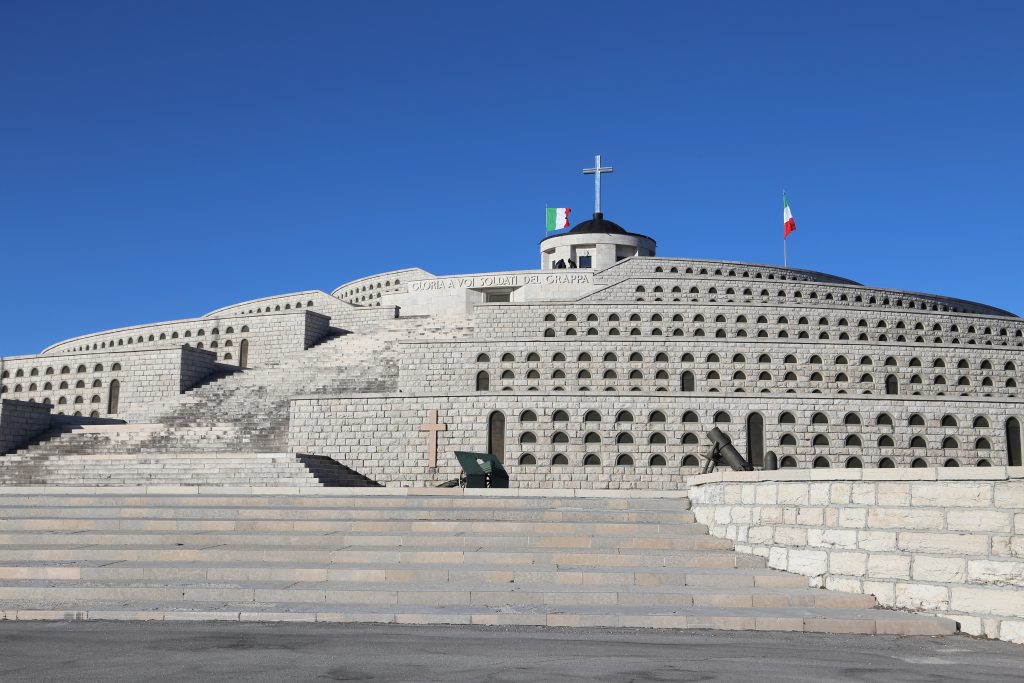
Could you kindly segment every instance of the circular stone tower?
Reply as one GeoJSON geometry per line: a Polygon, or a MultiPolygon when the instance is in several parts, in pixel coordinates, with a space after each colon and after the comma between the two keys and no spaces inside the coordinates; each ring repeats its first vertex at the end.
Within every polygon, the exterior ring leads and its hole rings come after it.
{"type": "Polygon", "coordinates": [[[628,232],[617,224],[605,219],[602,213],[596,212],[592,219],[581,222],[566,233],[550,236],[540,242],[541,269],[577,268],[604,269],[625,258],[633,256],[656,256],[656,241],[644,235],[628,232]]]}

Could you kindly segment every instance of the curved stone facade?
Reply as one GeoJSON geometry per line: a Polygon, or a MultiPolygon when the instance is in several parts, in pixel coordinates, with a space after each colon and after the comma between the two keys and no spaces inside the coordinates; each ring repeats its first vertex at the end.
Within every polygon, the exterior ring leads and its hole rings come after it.
{"type": "MultiPolygon", "coordinates": [[[[1024,404],[1018,393],[1024,359],[1024,320],[998,308],[943,296],[879,288],[824,273],[726,261],[614,255],[584,267],[436,276],[419,268],[395,270],[348,282],[330,293],[310,290],[233,304],[193,319],[148,324],[85,335],[52,345],[38,355],[3,359],[2,398],[53,405],[54,414],[131,419],[145,413],[147,395],[162,401],[234,366],[259,369],[301,365],[308,349],[341,334],[338,349],[367,348],[366,358],[353,366],[366,386],[395,387],[383,395],[319,391],[313,399],[292,388],[288,448],[334,458],[385,483],[434,483],[458,474],[450,454],[457,449],[497,451],[526,485],[669,487],[697,468],[709,428],[720,426],[757,465],[771,449],[786,467],[891,467],[1019,465],[1024,404]],[[437,437],[442,462],[429,464],[422,424],[433,409],[448,428],[437,437]],[[375,345],[392,350],[394,361],[374,357],[375,345]],[[121,403],[112,410],[111,383],[117,381],[121,403]],[[387,465],[397,452],[403,458],[400,468],[387,465]]],[[[639,234],[565,234],[546,239],[542,247],[596,240],[616,245],[622,240],[653,254],[654,242],[639,234]]]]}

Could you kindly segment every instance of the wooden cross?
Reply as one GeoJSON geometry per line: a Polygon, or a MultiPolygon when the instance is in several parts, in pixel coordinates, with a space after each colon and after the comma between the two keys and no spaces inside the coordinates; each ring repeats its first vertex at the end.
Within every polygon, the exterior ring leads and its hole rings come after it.
{"type": "Polygon", "coordinates": [[[435,408],[428,411],[428,423],[420,425],[419,430],[422,432],[428,432],[428,467],[435,470],[437,466],[437,440],[438,432],[442,432],[447,430],[447,425],[438,423],[438,412],[435,408]]]}

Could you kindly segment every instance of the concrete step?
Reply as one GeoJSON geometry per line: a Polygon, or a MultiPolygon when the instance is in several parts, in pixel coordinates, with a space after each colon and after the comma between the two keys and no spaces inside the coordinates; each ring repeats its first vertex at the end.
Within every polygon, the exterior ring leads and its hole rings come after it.
{"type": "Polygon", "coordinates": [[[364,546],[334,549],[324,548],[297,548],[293,546],[192,545],[188,546],[143,544],[102,547],[70,547],[64,548],[8,545],[0,548],[0,564],[21,561],[69,562],[94,560],[98,561],[227,562],[323,563],[331,565],[396,566],[431,564],[450,566],[460,566],[467,563],[500,567],[527,567],[536,565],[580,568],[587,567],[757,568],[766,566],[762,558],[727,551],[707,550],[676,550],[660,552],[619,550],[611,551],[554,550],[548,553],[540,549],[516,550],[483,549],[468,551],[431,547],[416,547],[408,549],[396,549],[392,546],[364,546]]]}
{"type": "Polygon", "coordinates": [[[186,545],[201,543],[209,545],[282,546],[299,546],[307,548],[333,548],[345,546],[383,546],[406,547],[442,546],[459,550],[540,548],[570,550],[589,549],[612,550],[731,550],[731,541],[700,535],[686,535],[671,537],[649,537],[629,535],[555,535],[533,534],[453,536],[449,533],[416,532],[390,536],[377,533],[334,533],[291,531],[281,533],[271,530],[209,531],[163,531],[147,529],[143,531],[132,530],[48,532],[38,539],[39,531],[0,532],[0,548],[8,545],[21,546],[31,545],[35,548],[128,545],[186,545]]]}
{"type": "Polygon", "coordinates": [[[197,496],[193,491],[163,491],[155,494],[140,486],[105,490],[63,488],[57,489],[18,487],[0,487],[0,507],[126,507],[142,505],[178,509],[185,507],[224,508],[250,508],[279,507],[295,509],[306,508],[398,508],[489,509],[596,510],[608,511],[631,510],[679,512],[690,510],[690,500],[678,491],[630,491],[627,496],[618,491],[608,492],[593,490],[552,490],[548,492],[483,489],[456,490],[448,489],[390,489],[363,490],[319,489],[300,495],[274,491],[240,491],[229,488],[210,489],[197,496]]]}
{"type": "Polygon", "coordinates": [[[269,564],[260,562],[249,564],[234,562],[178,562],[126,561],[112,564],[102,560],[82,560],[58,563],[23,560],[0,565],[0,580],[89,581],[116,580],[247,582],[252,581],[331,581],[400,584],[427,582],[476,582],[483,585],[577,585],[600,586],[692,586],[726,588],[796,588],[808,591],[806,578],[765,568],[691,568],[686,570],[655,568],[628,569],[595,567],[568,570],[552,565],[534,565],[527,568],[495,568],[490,565],[463,565],[457,568],[439,567],[435,564],[407,565],[400,568],[369,568],[357,565],[333,565],[329,567],[318,563],[269,564]]]}
{"type": "Polygon", "coordinates": [[[470,607],[466,606],[390,606],[353,604],[263,603],[222,603],[215,606],[208,603],[182,600],[174,603],[134,602],[126,607],[124,601],[83,603],[78,601],[41,607],[31,602],[9,602],[0,611],[0,618],[15,620],[39,620],[282,621],[411,624],[461,624],[468,625],[743,630],[889,635],[941,636],[956,633],[956,623],[949,619],[869,609],[764,608],[745,610],[706,608],[583,607],[572,604],[537,606],[470,607]]]}
{"type": "Polygon", "coordinates": [[[0,618],[94,618],[227,619],[407,621],[411,622],[746,628],[909,634],[951,634],[956,626],[948,620],[876,610],[873,597],[808,588],[808,579],[767,569],[762,558],[733,552],[730,541],[708,537],[680,495],[635,492],[503,492],[423,491],[416,494],[384,489],[355,493],[310,489],[310,494],[210,490],[210,494],[188,494],[177,488],[151,494],[144,489],[68,490],[0,488],[0,618]]]}
{"type": "Polygon", "coordinates": [[[516,584],[482,589],[476,581],[434,583],[420,582],[398,586],[375,583],[327,581],[248,581],[244,583],[220,582],[117,580],[94,581],[78,580],[72,585],[36,580],[0,580],[0,600],[36,600],[44,602],[128,600],[185,600],[197,602],[271,602],[397,605],[425,605],[456,604],[474,607],[523,606],[541,606],[572,603],[578,606],[616,606],[675,608],[702,607],[740,609],[799,607],[803,608],[872,609],[875,600],[870,596],[801,589],[767,588],[747,588],[742,591],[726,588],[691,586],[630,586],[628,592],[616,590],[614,585],[572,585],[562,584],[528,587],[516,584]]]}

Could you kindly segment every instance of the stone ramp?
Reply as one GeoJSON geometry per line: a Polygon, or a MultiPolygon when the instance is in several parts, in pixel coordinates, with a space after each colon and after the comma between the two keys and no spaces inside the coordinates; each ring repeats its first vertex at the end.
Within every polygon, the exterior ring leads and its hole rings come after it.
{"type": "Polygon", "coordinates": [[[709,537],[678,494],[660,498],[646,492],[546,492],[389,489],[204,489],[73,489],[0,487],[0,611],[6,618],[287,620],[518,625],[750,629],[936,635],[955,632],[955,622],[935,617],[876,609],[873,597],[810,588],[806,578],[767,569],[760,558],[733,552],[730,541],[709,537]]]}

